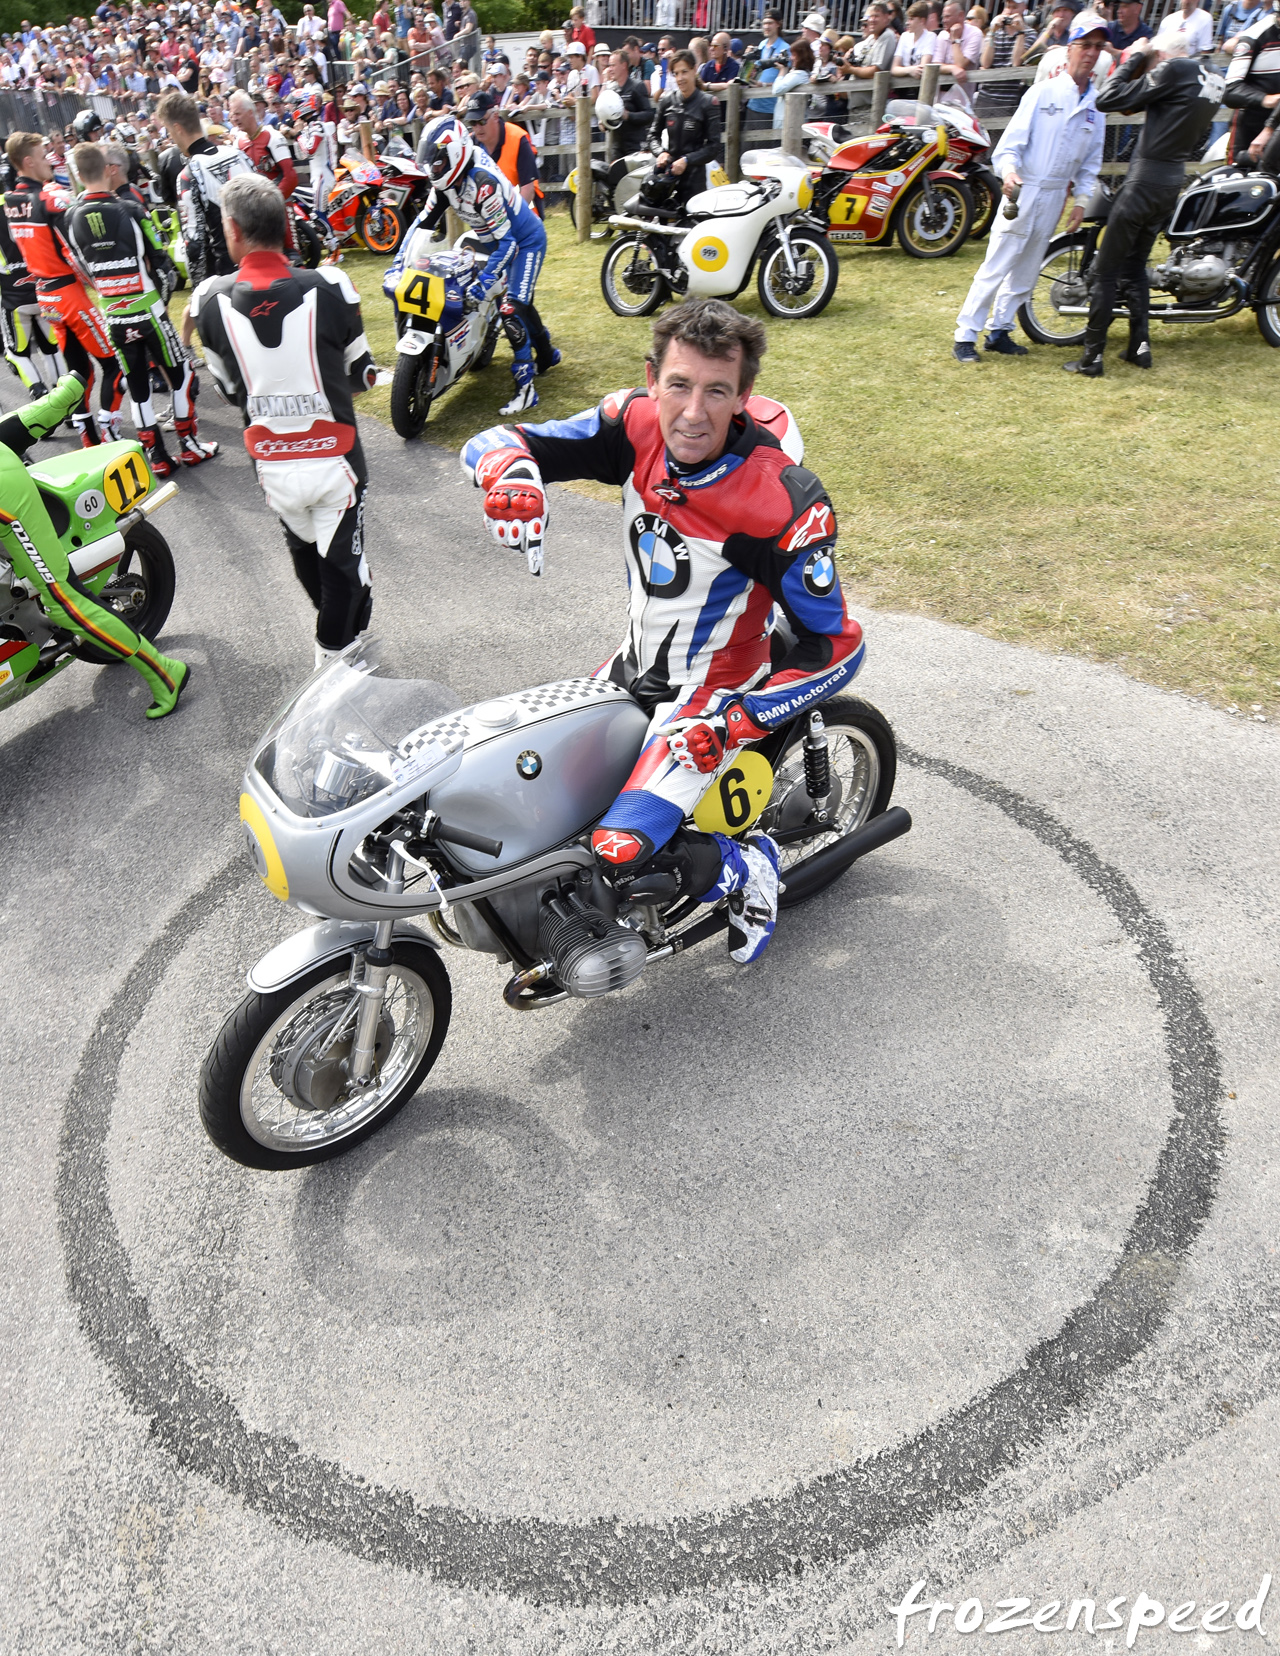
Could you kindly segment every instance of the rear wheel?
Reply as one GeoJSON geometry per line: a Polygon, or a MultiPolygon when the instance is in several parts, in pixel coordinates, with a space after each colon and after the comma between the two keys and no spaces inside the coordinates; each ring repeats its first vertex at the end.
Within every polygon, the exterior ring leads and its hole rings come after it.
{"type": "Polygon", "coordinates": [[[968,187],[957,179],[940,179],[931,183],[928,195],[922,183],[913,188],[903,202],[898,214],[897,235],[903,250],[914,258],[931,259],[954,255],[969,235],[974,215],[974,202],[968,187]]]}
{"type": "Polygon", "coordinates": [[[1273,347],[1280,348],[1280,259],[1276,259],[1268,270],[1261,286],[1256,312],[1258,327],[1266,343],[1273,347]]]}
{"type": "Polygon", "coordinates": [[[390,410],[393,427],[402,438],[414,439],[420,436],[427,423],[438,372],[438,359],[435,340],[419,355],[398,354],[391,387],[390,410]]]}
{"type": "Polygon", "coordinates": [[[377,1036],[375,1066],[369,1086],[353,1090],[345,1072],[360,995],[350,983],[350,956],[322,964],[301,979],[272,994],[248,994],[224,1024],[202,1067],[199,1090],[200,1115],[209,1137],[230,1158],[246,1166],[277,1170],[309,1165],[348,1150],[386,1123],[412,1098],[436,1060],[447,1032],[451,1013],[451,990],[447,972],[433,947],[397,937],[377,1036]]]}
{"type": "Polygon", "coordinates": [[[1080,345],[1084,338],[1087,318],[1079,315],[1062,315],[1060,306],[1088,306],[1089,292],[1086,277],[1095,252],[1088,232],[1082,230],[1070,235],[1059,236],[1050,242],[1036,282],[1028,299],[1018,310],[1018,320],[1025,334],[1036,343],[1064,347],[1080,345]]]}
{"type": "Polygon", "coordinates": [[[395,252],[404,236],[405,224],[399,209],[391,205],[376,201],[370,205],[362,206],[356,218],[356,232],[371,253],[382,255],[395,252]]]}
{"type": "Polygon", "coordinates": [[[794,274],[789,269],[782,244],[778,242],[761,261],[757,277],[758,292],[762,305],[771,315],[782,318],[804,319],[816,316],[826,307],[835,291],[839,272],[838,261],[831,245],[823,235],[794,230],[789,237],[795,268],[794,274]]]}
{"type": "Polygon", "coordinates": [[[489,324],[484,341],[479,351],[469,366],[471,372],[480,372],[487,368],[493,359],[501,326],[500,317],[495,314],[489,324]]]}
{"type": "Polygon", "coordinates": [[[601,288],[606,302],[614,313],[623,317],[640,317],[649,315],[662,304],[667,294],[666,283],[653,248],[637,234],[621,237],[606,253],[601,269],[601,288]]]}
{"type": "MultiPolygon", "coordinates": [[[[95,601],[149,641],[154,642],[168,617],[175,593],[175,571],[172,554],[167,542],[155,527],[144,521],[131,528],[125,538],[125,548],[115,572],[95,596],[95,601]]],[[[122,657],[80,639],[73,648],[80,660],[105,665],[120,664],[122,657]]]]}
{"type": "MultiPolygon", "coordinates": [[[[779,906],[784,908],[808,899],[838,878],[807,886],[798,877],[814,857],[888,809],[896,775],[896,744],[890,724],[876,708],[855,697],[836,697],[821,706],[826,733],[832,790],[828,798],[830,826],[805,839],[780,845],[780,874],[791,889],[780,896],[779,906]]],[[[805,786],[804,753],[807,719],[799,719],[774,768],[774,785],[770,800],[757,825],[766,832],[787,834],[804,826],[814,807],[805,786]]]]}
{"type": "Polygon", "coordinates": [[[299,217],[294,220],[297,234],[299,249],[305,267],[309,269],[317,268],[323,256],[324,248],[320,235],[308,220],[299,217]]]}

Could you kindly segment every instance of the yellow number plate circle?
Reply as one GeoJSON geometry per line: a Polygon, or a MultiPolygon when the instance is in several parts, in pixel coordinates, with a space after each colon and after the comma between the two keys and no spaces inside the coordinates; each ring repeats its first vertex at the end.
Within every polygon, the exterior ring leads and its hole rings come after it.
{"type": "Polygon", "coordinates": [[[700,236],[693,242],[691,255],[694,264],[701,270],[715,272],[728,263],[729,251],[725,243],[715,236],[700,236]]]}
{"type": "Polygon", "coordinates": [[[410,269],[400,277],[395,290],[396,301],[401,310],[433,320],[439,319],[445,306],[445,283],[442,277],[410,269]]]}
{"type": "Polygon", "coordinates": [[[267,820],[259,805],[246,793],[241,794],[239,804],[246,844],[257,872],[270,892],[282,901],[287,901],[289,892],[287,878],[267,820]]]}
{"type": "Polygon", "coordinates": [[[744,751],[735,755],[728,769],[721,773],[699,802],[693,814],[695,825],[704,833],[718,832],[732,836],[740,834],[756,820],[769,802],[773,785],[773,771],[763,755],[754,751],[744,751]]]}
{"type": "Polygon", "coordinates": [[[151,481],[148,467],[140,455],[132,453],[111,462],[104,471],[102,487],[108,503],[117,514],[123,514],[149,492],[151,481]]]}

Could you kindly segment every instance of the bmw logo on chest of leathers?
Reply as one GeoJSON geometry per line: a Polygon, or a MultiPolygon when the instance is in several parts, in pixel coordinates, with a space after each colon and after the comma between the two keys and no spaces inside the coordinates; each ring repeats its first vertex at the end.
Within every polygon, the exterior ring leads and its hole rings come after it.
{"type": "Polygon", "coordinates": [[[639,513],[632,519],[629,530],[631,550],[643,590],[649,595],[673,599],[683,594],[688,587],[691,570],[689,548],[675,529],[657,514],[639,513]]]}
{"type": "Polygon", "coordinates": [[[535,750],[526,750],[517,757],[516,766],[518,772],[524,779],[531,780],[535,778],[540,774],[543,762],[541,757],[535,750]]]}

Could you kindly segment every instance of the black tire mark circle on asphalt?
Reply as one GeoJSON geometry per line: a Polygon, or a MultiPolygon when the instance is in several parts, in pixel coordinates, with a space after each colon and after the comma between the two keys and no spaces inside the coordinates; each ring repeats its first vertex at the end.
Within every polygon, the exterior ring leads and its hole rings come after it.
{"type": "Polygon", "coordinates": [[[565,1604],[624,1603],[742,1581],[766,1581],[813,1564],[833,1563],[959,1507],[1053,1428],[1094,1401],[1105,1382],[1145,1347],[1163,1320],[1182,1261],[1211,1209],[1224,1136],[1219,1114],[1220,1059],[1209,1019],[1161,921],[1148,910],[1129,881],[1047,811],[998,783],[940,759],[903,750],[903,760],[993,805],[1057,854],[1108,907],[1131,942],[1155,990],[1163,1019],[1175,1110],[1156,1167],[1114,1269],[1055,1335],[1032,1347],[1021,1367],[905,1444],[774,1498],[658,1523],[620,1525],[605,1517],[577,1526],[534,1518],[497,1518],[440,1506],[420,1508],[410,1494],[368,1483],[283,1437],[247,1426],[228,1396],[195,1372],[152,1323],[110,1211],[105,1147],[123,1052],[170,960],[245,877],[237,863],[221,871],[187,901],[134,965],[85,1048],[68,1097],[61,1137],[56,1199],[70,1290],[84,1332],[134,1410],[149,1420],[153,1438],[182,1469],[209,1479],[306,1542],[324,1542],[359,1559],[427,1574],[445,1584],[565,1604]]]}

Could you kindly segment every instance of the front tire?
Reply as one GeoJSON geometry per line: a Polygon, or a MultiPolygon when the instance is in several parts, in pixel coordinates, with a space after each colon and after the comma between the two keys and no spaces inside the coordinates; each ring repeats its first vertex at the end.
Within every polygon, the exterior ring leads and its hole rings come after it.
{"type": "Polygon", "coordinates": [[[660,307],[667,294],[667,285],[653,250],[638,233],[621,237],[606,253],[601,269],[601,286],[604,299],[613,312],[622,317],[632,318],[650,315],[660,307]]]}
{"type": "Polygon", "coordinates": [[[1025,334],[1035,343],[1062,347],[1077,346],[1084,342],[1086,318],[1062,315],[1057,307],[1062,304],[1087,305],[1090,299],[1086,279],[1094,255],[1095,244],[1091,245],[1090,233],[1081,229],[1073,234],[1056,237],[1049,244],[1035,285],[1028,299],[1018,310],[1018,320],[1025,334]]]}
{"type": "MultiPolygon", "coordinates": [[[[149,522],[144,521],[131,528],[125,537],[125,548],[114,573],[95,597],[95,601],[149,641],[154,642],[167,619],[174,598],[176,578],[172,553],[164,536],[149,522]]],[[[74,646],[74,653],[83,661],[103,665],[119,665],[123,657],[80,639],[74,646]]]]}
{"type": "Polygon", "coordinates": [[[420,437],[428,419],[438,372],[438,357],[435,341],[419,355],[398,354],[391,387],[390,412],[393,426],[398,435],[409,441],[420,437]]]}
{"type": "Polygon", "coordinates": [[[932,207],[922,184],[918,184],[909,192],[898,211],[897,236],[904,251],[916,259],[935,259],[955,255],[968,237],[974,216],[974,202],[968,187],[956,178],[932,181],[930,188],[933,198],[932,207]]]}
{"type": "Polygon", "coordinates": [[[225,1155],[247,1167],[280,1170],[311,1165],[347,1151],[384,1125],[413,1097],[434,1064],[447,1033],[452,1010],[449,977],[434,948],[399,937],[392,942],[393,962],[379,1031],[376,1082],[350,1098],[342,1090],[341,1065],[351,1045],[341,1032],[357,997],[349,982],[350,956],[319,965],[303,978],[272,994],[249,993],[226,1021],[201,1068],[199,1111],[207,1134],[225,1155]]]}
{"type": "Polygon", "coordinates": [[[761,262],[757,275],[758,294],[763,307],[776,318],[805,319],[821,314],[835,292],[839,274],[838,260],[828,238],[815,233],[794,230],[789,238],[797,271],[795,278],[789,272],[781,243],[777,243],[761,262]]]}
{"type": "Polygon", "coordinates": [[[1258,326],[1264,340],[1270,346],[1280,349],[1280,259],[1276,259],[1268,269],[1261,285],[1256,312],[1258,326]]]}
{"type": "MultiPolygon", "coordinates": [[[[836,697],[822,704],[833,790],[828,803],[833,815],[832,826],[800,841],[780,845],[780,874],[790,889],[780,895],[779,908],[788,908],[826,889],[839,875],[802,890],[797,878],[814,857],[888,809],[896,776],[896,743],[891,726],[877,708],[855,697],[836,697]]],[[[774,763],[774,786],[770,801],[756,825],[768,832],[800,828],[813,808],[804,783],[804,746],[808,721],[803,717],[794,723],[784,748],[774,763]]]]}
{"type": "Polygon", "coordinates": [[[371,206],[362,206],[356,218],[356,232],[370,253],[381,255],[393,254],[398,248],[407,228],[398,208],[389,204],[377,203],[371,206]]]}
{"type": "Polygon", "coordinates": [[[974,201],[974,215],[969,232],[969,239],[979,240],[987,237],[993,225],[1000,198],[998,194],[984,178],[971,177],[967,183],[974,201]]]}

